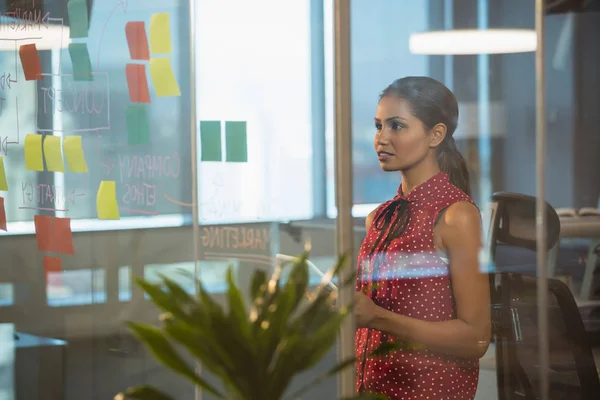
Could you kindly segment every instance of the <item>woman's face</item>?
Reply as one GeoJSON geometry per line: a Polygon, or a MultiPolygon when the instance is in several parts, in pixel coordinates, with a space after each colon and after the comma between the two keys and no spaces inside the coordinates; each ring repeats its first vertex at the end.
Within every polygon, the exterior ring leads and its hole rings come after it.
{"type": "Polygon", "coordinates": [[[418,164],[429,155],[431,147],[431,138],[422,121],[415,117],[412,113],[408,102],[403,99],[392,96],[385,96],[379,102],[374,120],[377,131],[374,140],[374,146],[377,153],[381,168],[385,171],[392,171],[407,170],[418,164]]]}

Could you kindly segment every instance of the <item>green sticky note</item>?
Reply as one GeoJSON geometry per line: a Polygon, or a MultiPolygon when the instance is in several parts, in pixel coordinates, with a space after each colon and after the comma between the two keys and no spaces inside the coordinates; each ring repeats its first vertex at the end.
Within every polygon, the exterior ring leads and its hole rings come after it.
{"type": "Polygon", "coordinates": [[[134,104],[132,105],[128,105],[126,109],[126,121],[128,137],[128,145],[143,145],[149,143],[149,127],[146,106],[142,104],[134,104]]]}
{"type": "Polygon", "coordinates": [[[92,75],[92,68],[89,54],[87,46],[85,43],[70,43],[69,46],[69,51],[72,63],[73,69],[73,79],[76,81],[89,81],[93,80],[92,75]]]}
{"type": "Polygon", "coordinates": [[[201,148],[201,161],[222,161],[221,146],[221,121],[201,121],[200,124],[201,148]]]}
{"type": "Polygon", "coordinates": [[[70,34],[70,38],[84,38],[88,37],[88,19],[87,0],[69,0],[67,6],[69,21],[70,34]]]}
{"type": "Polygon", "coordinates": [[[226,133],[226,162],[248,162],[247,149],[247,141],[246,122],[236,121],[226,121],[225,127],[226,133]]]}

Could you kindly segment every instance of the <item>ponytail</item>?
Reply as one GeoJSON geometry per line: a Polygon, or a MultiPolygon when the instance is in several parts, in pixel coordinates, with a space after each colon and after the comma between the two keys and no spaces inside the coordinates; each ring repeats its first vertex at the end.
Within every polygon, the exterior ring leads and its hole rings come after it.
{"type": "Polygon", "coordinates": [[[440,169],[448,175],[451,183],[469,196],[471,195],[471,190],[468,167],[466,161],[457,148],[454,138],[451,136],[447,136],[439,146],[437,155],[437,159],[440,169]]]}

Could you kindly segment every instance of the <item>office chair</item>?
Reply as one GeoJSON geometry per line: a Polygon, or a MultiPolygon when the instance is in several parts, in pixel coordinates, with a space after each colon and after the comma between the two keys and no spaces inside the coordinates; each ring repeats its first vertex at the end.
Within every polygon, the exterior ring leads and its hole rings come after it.
{"type": "MultiPolygon", "coordinates": [[[[540,371],[538,366],[537,285],[535,277],[516,271],[502,271],[502,265],[495,265],[496,272],[490,275],[490,283],[492,306],[492,325],[496,354],[498,393],[499,400],[525,399],[536,399],[540,397],[539,390],[540,371]]],[[[578,308],[571,292],[565,284],[555,279],[548,279],[548,310],[550,358],[549,380],[550,386],[550,399],[596,399],[600,391],[600,384],[593,356],[578,308]]],[[[498,245],[536,250],[536,197],[510,193],[497,193],[492,196],[489,212],[489,229],[487,239],[490,259],[494,262],[498,245]]],[[[546,203],[547,223],[547,248],[551,249],[559,241],[560,221],[556,211],[546,203]]]]}

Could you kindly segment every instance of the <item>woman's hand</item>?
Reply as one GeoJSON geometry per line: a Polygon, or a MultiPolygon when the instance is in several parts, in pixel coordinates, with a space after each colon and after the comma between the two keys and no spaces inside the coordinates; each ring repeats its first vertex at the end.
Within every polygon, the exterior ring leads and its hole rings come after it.
{"type": "Polygon", "coordinates": [[[357,328],[369,328],[376,315],[378,307],[368,296],[361,292],[355,292],[355,303],[354,310],[357,328]]]}

